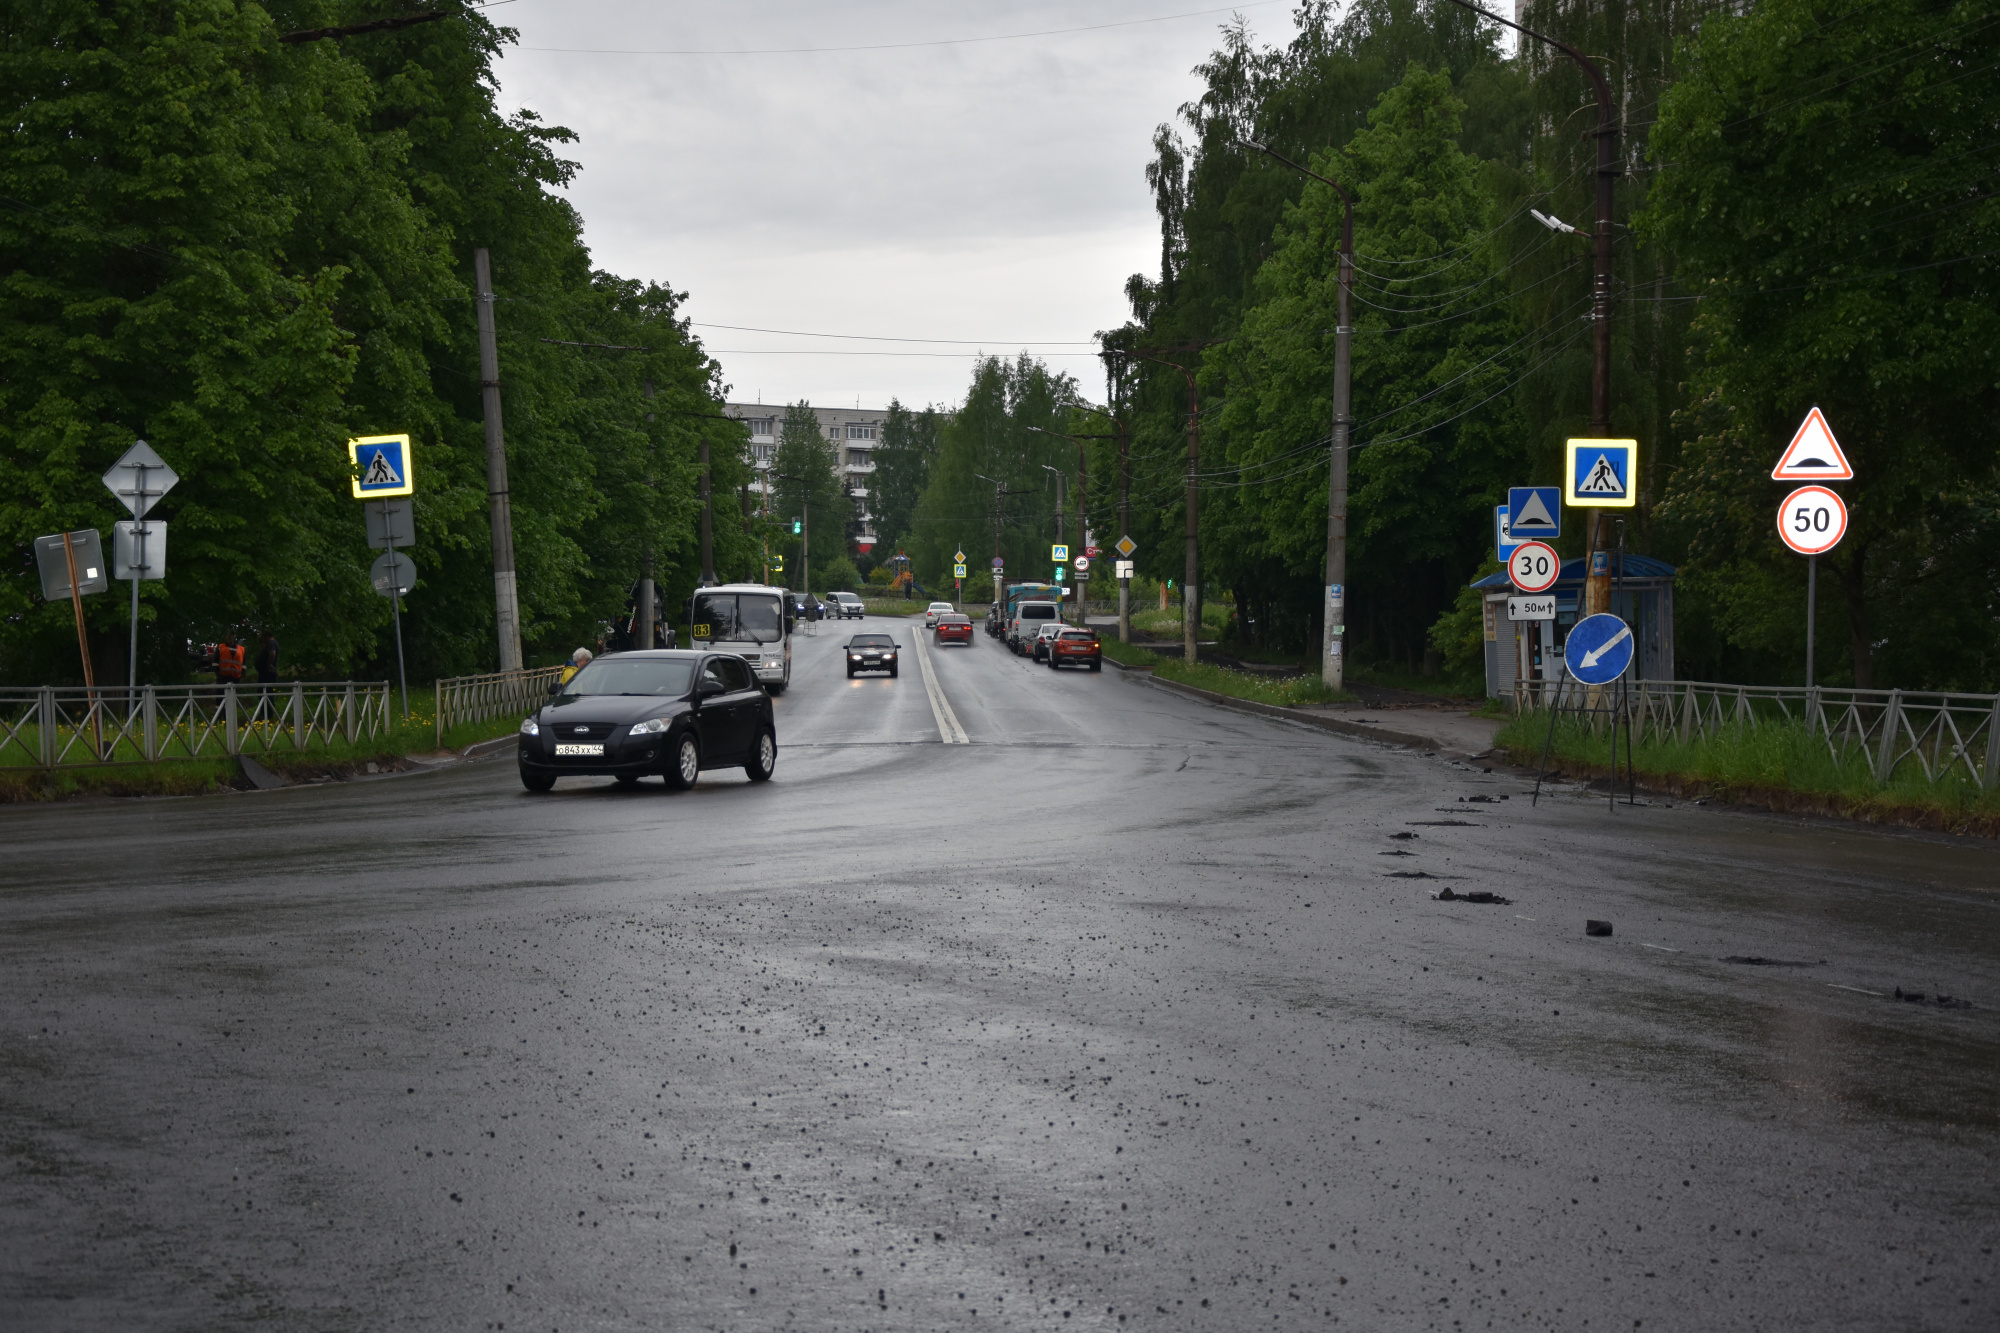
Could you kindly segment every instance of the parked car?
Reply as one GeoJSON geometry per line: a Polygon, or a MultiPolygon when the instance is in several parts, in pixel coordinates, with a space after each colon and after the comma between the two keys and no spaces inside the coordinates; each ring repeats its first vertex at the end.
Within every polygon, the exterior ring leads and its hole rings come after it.
{"type": "Polygon", "coordinates": [[[590,662],[563,684],[551,687],[551,699],[520,724],[517,756],[521,781],[530,792],[548,792],[560,776],[609,775],[625,786],[657,773],[676,791],[691,787],[702,770],[740,766],[756,783],[770,779],[777,759],[773,703],[740,655],[679,650],[650,650],[604,655],[590,662]]]}
{"type": "Polygon", "coordinates": [[[1102,671],[1102,654],[1101,645],[1096,632],[1087,628],[1064,628],[1046,645],[1047,661],[1052,669],[1068,666],[1087,666],[1090,671],[1102,671]]]}
{"type": "Polygon", "coordinates": [[[938,618],[935,630],[936,638],[940,647],[953,642],[961,643],[968,647],[972,645],[973,628],[969,617],[958,613],[952,613],[938,618]]]}
{"type": "Polygon", "coordinates": [[[1016,605],[1014,615],[1007,628],[1006,639],[1009,647],[1018,655],[1024,655],[1033,649],[1032,641],[1042,625],[1059,621],[1057,604],[1050,601],[1023,601],[1016,605]]]}
{"type": "Polygon", "coordinates": [[[927,629],[934,629],[941,615],[954,614],[955,608],[950,602],[934,601],[928,604],[925,614],[925,625],[927,629]]]}
{"type": "Polygon", "coordinates": [[[830,614],[838,618],[863,618],[865,614],[865,606],[862,600],[857,594],[850,592],[833,592],[828,595],[825,603],[830,614]]]}
{"type": "Polygon", "coordinates": [[[1029,645],[1029,654],[1034,662],[1040,662],[1048,659],[1048,646],[1066,626],[1060,620],[1040,623],[1029,645]]]}
{"type": "Polygon", "coordinates": [[[872,633],[854,635],[846,646],[846,670],[849,678],[862,671],[885,671],[893,677],[898,675],[897,641],[888,634],[872,633]]]}
{"type": "Polygon", "coordinates": [[[1003,636],[1005,627],[1003,610],[1000,603],[996,602],[990,606],[985,618],[984,626],[986,634],[990,637],[999,638],[1003,636]]]}

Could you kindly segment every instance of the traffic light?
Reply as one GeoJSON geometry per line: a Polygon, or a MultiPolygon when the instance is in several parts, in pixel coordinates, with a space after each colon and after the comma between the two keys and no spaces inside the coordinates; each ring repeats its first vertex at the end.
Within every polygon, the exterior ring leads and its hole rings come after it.
{"type": "Polygon", "coordinates": [[[792,525],[792,531],[793,535],[800,535],[802,532],[802,521],[798,518],[794,518],[792,525]]]}

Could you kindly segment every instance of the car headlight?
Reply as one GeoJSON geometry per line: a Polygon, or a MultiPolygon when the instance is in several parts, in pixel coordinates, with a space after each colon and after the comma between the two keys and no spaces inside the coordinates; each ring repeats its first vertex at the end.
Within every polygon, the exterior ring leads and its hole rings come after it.
{"type": "Polygon", "coordinates": [[[850,660],[854,661],[858,661],[862,660],[862,655],[858,653],[850,653],[850,660]]]}
{"type": "Polygon", "coordinates": [[[539,736],[539,725],[534,717],[525,718],[519,729],[521,735],[532,736],[539,736]]]}
{"type": "Polygon", "coordinates": [[[669,720],[665,718],[654,718],[633,725],[628,733],[635,736],[663,733],[669,726],[669,720]]]}

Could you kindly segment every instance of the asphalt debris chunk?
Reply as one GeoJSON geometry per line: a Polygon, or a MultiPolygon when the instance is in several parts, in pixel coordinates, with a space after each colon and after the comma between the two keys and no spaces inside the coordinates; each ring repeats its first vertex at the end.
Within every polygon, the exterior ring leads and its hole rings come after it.
{"type": "Polygon", "coordinates": [[[1460,894],[1447,886],[1433,896],[1438,901],[1459,901],[1477,904],[1511,905],[1511,899],[1488,891],[1474,891],[1460,894]]]}

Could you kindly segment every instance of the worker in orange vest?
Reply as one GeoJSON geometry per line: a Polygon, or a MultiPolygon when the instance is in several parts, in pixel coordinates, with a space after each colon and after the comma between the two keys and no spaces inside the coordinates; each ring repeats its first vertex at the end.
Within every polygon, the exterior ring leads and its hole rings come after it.
{"type": "Polygon", "coordinates": [[[246,661],[246,651],[233,634],[226,635],[216,650],[216,678],[218,683],[232,683],[242,680],[246,661]]]}

